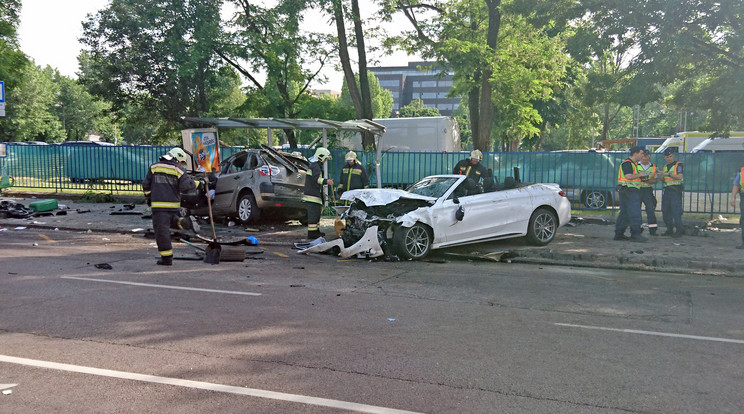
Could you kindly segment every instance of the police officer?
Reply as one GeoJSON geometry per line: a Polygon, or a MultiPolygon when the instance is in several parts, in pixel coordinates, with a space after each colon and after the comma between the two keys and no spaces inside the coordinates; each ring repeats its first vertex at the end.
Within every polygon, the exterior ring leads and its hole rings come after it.
{"type": "Polygon", "coordinates": [[[657,175],[658,171],[656,165],[650,162],[650,151],[644,148],[641,160],[638,164],[640,171],[646,173],[641,178],[640,190],[641,202],[645,208],[650,236],[657,236],[658,225],[655,210],[657,203],[653,185],[657,183],[657,175]]]}
{"type": "Polygon", "coordinates": [[[357,159],[357,154],[353,151],[349,151],[345,157],[345,164],[341,171],[339,183],[337,190],[337,194],[340,196],[344,191],[365,188],[369,188],[370,182],[368,175],[365,169],[357,159]]]}
{"type": "Polygon", "coordinates": [[[683,235],[684,231],[682,224],[682,203],[683,181],[683,172],[684,168],[683,164],[675,160],[674,152],[670,149],[664,151],[664,158],[667,163],[659,174],[662,180],[663,187],[662,200],[662,214],[666,227],[666,231],[662,235],[666,236],[679,237],[683,235]]]}
{"type": "Polygon", "coordinates": [[[308,239],[315,239],[324,235],[319,228],[319,224],[323,206],[322,190],[324,185],[328,185],[333,186],[334,183],[332,179],[324,179],[322,165],[328,160],[332,158],[329,150],[321,147],[317,149],[314,155],[309,159],[310,167],[306,174],[304,190],[304,195],[302,199],[306,206],[307,216],[308,239]]]}
{"type": "Polygon", "coordinates": [[[742,228],[742,244],[738,246],[737,245],[737,249],[744,249],[744,194],[741,194],[744,189],[744,184],[742,184],[742,177],[744,177],[744,167],[742,167],[734,179],[733,186],[730,198],[730,205],[735,208],[736,202],[736,198],[737,194],[740,194],[740,225],[742,228]]]}
{"type": "Polygon", "coordinates": [[[471,152],[470,158],[463,159],[456,164],[453,170],[453,174],[464,175],[473,180],[476,185],[479,183],[479,180],[484,179],[488,177],[488,171],[484,166],[479,163],[482,161],[483,156],[481,151],[476,149],[471,152]]]}
{"type": "Polygon", "coordinates": [[[156,162],[150,166],[142,185],[148,203],[152,208],[152,222],[160,258],[157,262],[158,265],[172,265],[173,255],[170,233],[170,229],[189,229],[198,231],[195,220],[191,217],[184,218],[179,216],[181,192],[196,188],[204,182],[196,182],[181,168],[186,166],[188,155],[180,148],[173,148],[156,162]]]}
{"type": "Polygon", "coordinates": [[[635,146],[630,149],[630,156],[621,163],[618,173],[618,187],[620,202],[620,210],[616,222],[614,240],[628,240],[636,242],[644,242],[648,239],[641,235],[641,198],[640,191],[641,177],[644,177],[646,173],[640,170],[637,163],[641,160],[643,153],[643,148],[639,146],[635,146]],[[630,228],[631,236],[627,237],[624,233],[628,225],[630,228]]]}

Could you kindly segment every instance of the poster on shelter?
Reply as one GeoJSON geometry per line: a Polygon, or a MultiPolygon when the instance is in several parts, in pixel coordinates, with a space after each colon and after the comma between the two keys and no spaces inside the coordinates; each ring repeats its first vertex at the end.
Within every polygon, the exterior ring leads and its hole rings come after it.
{"type": "Polygon", "coordinates": [[[207,172],[214,172],[219,171],[220,158],[216,132],[193,132],[191,136],[193,145],[192,152],[196,158],[197,164],[197,169],[202,168],[207,172]]]}

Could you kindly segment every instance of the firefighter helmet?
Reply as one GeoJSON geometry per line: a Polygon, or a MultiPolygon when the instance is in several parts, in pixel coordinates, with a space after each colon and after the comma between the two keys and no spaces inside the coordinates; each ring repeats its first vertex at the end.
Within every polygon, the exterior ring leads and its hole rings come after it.
{"type": "Polygon", "coordinates": [[[321,162],[332,159],[331,153],[328,149],[321,147],[316,150],[314,156],[321,162]]]}

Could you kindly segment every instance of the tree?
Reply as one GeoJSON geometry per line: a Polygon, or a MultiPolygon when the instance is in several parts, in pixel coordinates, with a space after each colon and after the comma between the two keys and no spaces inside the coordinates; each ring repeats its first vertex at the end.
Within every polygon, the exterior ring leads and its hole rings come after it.
{"type": "Polygon", "coordinates": [[[528,103],[539,96],[546,100],[559,85],[559,79],[565,71],[566,59],[560,48],[561,38],[548,36],[540,26],[536,26],[516,13],[502,15],[502,2],[498,0],[467,1],[463,0],[437,0],[426,3],[415,0],[387,1],[387,12],[402,11],[413,26],[413,30],[391,41],[411,52],[420,52],[424,57],[436,59],[437,65],[453,72],[455,85],[452,94],[468,97],[469,120],[472,131],[474,149],[491,150],[493,126],[499,128],[498,136],[504,140],[504,146],[518,146],[520,140],[539,131],[534,125],[539,122],[539,115],[528,103]],[[540,46],[548,46],[547,51],[541,50],[540,46]]]}
{"type": "Polygon", "coordinates": [[[220,16],[221,0],[190,1],[186,0],[112,0],[109,6],[84,22],[82,42],[87,48],[88,56],[80,74],[81,79],[91,92],[113,102],[115,110],[120,110],[133,103],[160,115],[167,124],[166,130],[173,132],[181,128],[180,116],[200,116],[210,112],[215,102],[213,95],[219,84],[218,73],[221,65],[214,52],[214,47],[220,36],[220,16]]]}
{"type": "MultiPolygon", "coordinates": [[[[374,74],[367,72],[367,81],[370,92],[370,99],[372,111],[366,118],[368,119],[388,117],[392,111],[393,105],[393,98],[391,92],[381,87],[378,80],[374,74]]],[[[352,94],[348,85],[344,82],[341,95],[339,99],[339,104],[343,107],[349,108],[353,107],[352,100],[352,94]]],[[[359,75],[354,75],[355,85],[361,84],[359,75]]]]}
{"type": "Polygon", "coordinates": [[[399,112],[401,117],[420,117],[439,116],[441,115],[438,109],[436,108],[427,107],[424,103],[423,100],[419,98],[414,100],[410,103],[400,108],[399,112]]]}
{"type": "Polygon", "coordinates": [[[30,61],[24,53],[20,51],[17,36],[17,29],[21,7],[21,0],[7,0],[0,3],[0,80],[4,80],[6,95],[6,117],[0,117],[0,141],[13,141],[17,139],[14,132],[14,127],[11,123],[19,102],[17,98],[18,88],[25,82],[24,75],[29,74],[30,61]]]}
{"type": "Polygon", "coordinates": [[[665,86],[680,81],[680,85],[670,103],[680,109],[702,107],[709,109],[708,127],[713,130],[724,131],[744,124],[744,117],[740,109],[744,104],[744,26],[740,23],[744,17],[744,3],[737,1],[704,0],[693,2],[681,2],[677,0],[630,0],[619,2],[587,2],[589,12],[598,26],[607,32],[632,34],[632,49],[637,52],[628,65],[637,73],[634,82],[648,86],[654,84],[665,86]]]}
{"type": "Polygon", "coordinates": [[[55,70],[48,66],[44,70],[30,63],[22,68],[23,83],[17,86],[14,91],[12,105],[6,106],[7,119],[4,133],[8,134],[15,141],[28,141],[35,140],[51,142],[58,142],[64,140],[65,133],[61,122],[53,110],[58,103],[58,96],[59,88],[54,82],[54,76],[58,74],[55,70]]]}
{"type": "Polygon", "coordinates": [[[90,94],[85,87],[74,80],[55,72],[53,81],[59,91],[57,103],[53,106],[54,112],[61,121],[67,140],[81,140],[88,134],[92,132],[104,133],[104,136],[113,137],[113,126],[109,118],[110,104],[90,94]]]}
{"type": "MultiPolygon", "coordinates": [[[[263,116],[281,118],[295,118],[302,111],[302,104],[307,98],[307,91],[312,80],[319,79],[321,70],[329,59],[331,54],[329,37],[315,33],[305,33],[300,30],[300,24],[304,15],[305,1],[282,0],[275,7],[269,8],[258,7],[247,0],[232,0],[238,7],[238,11],[232,20],[231,28],[235,30],[220,44],[215,46],[215,51],[227,63],[250,81],[252,91],[263,95],[261,110],[263,116]],[[266,81],[264,85],[258,80],[257,71],[265,71],[266,81]],[[251,66],[246,66],[241,62],[248,62],[251,66]]],[[[291,147],[297,147],[297,141],[293,129],[284,130],[291,147]]]]}

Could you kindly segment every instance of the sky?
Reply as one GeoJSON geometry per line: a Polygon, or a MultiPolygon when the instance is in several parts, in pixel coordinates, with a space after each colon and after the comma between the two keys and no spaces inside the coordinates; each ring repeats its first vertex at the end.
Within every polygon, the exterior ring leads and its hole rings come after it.
{"type": "MultiPolygon", "coordinates": [[[[44,66],[48,65],[59,70],[62,75],[74,78],[78,69],[77,58],[82,47],[78,40],[82,34],[82,23],[88,14],[93,14],[108,5],[109,0],[22,0],[21,20],[18,32],[22,51],[33,59],[37,65],[44,66]]],[[[398,52],[389,57],[375,56],[381,66],[391,66],[406,65],[408,61],[421,60],[415,57],[408,57],[404,52],[398,52]]],[[[326,85],[312,85],[317,88],[340,90],[344,76],[331,68],[322,72],[330,79],[326,85]]],[[[364,15],[364,8],[368,1],[362,0],[360,6],[364,15]]]]}

